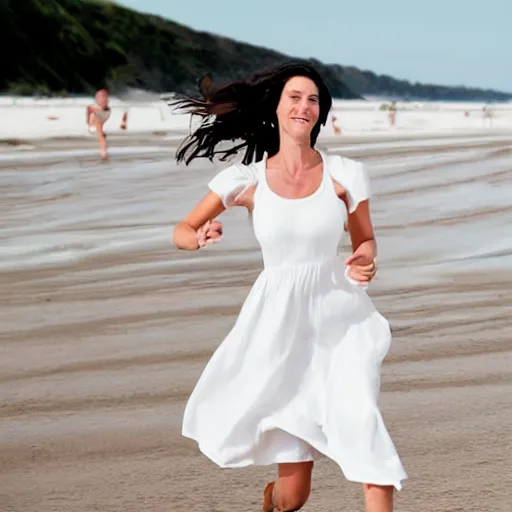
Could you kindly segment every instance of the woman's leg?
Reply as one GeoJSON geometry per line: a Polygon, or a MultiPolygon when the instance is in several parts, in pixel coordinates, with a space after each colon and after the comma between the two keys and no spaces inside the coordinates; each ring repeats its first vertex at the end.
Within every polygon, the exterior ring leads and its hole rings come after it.
{"type": "Polygon", "coordinates": [[[393,505],[394,487],[390,486],[382,486],[370,484],[363,484],[365,499],[366,512],[393,512],[393,505]]]}
{"type": "Polygon", "coordinates": [[[98,138],[100,154],[101,160],[108,160],[107,145],[107,139],[103,129],[103,122],[96,120],[96,130],[98,138]]]}
{"type": "Polygon", "coordinates": [[[310,493],[313,462],[301,462],[299,463],[286,463],[278,464],[278,478],[274,486],[273,499],[272,499],[276,512],[290,512],[298,510],[306,503],[310,493]]]}

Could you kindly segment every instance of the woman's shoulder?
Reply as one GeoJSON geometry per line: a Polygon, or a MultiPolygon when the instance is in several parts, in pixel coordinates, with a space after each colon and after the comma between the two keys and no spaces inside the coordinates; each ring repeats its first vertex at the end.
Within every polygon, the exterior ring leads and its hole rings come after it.
{"type": "Polygon", "coordinates": [[[236,197],[243,193],[249,187],[258,183],[259,173],[259,163],[254,163],[247,165],[240,163],[236,163],[218,172],[208,184],[209,189],[220,197],[225,207],[234,206],[236,197]]]}
{"type": "Polygon", "coordinates": [[[259,163],[252,163],[248,165],[240,163],[236,163],[222,169],[215,175],[214,180],[218,178],[228,182],[238,183],[241,182],[256,182],[258,178],[259,163]]]}
{"type": "Polygon", "coordinates": [[[327,162],[328,169],[333,177],[342,176],[353,178],[360,174],[365,174],[366,170],[365,166],[362,162],[345,157],[341,155],[330,155],[328,154],[323,156],[327,162]]]}
{"type": "Polygon", "coordinates": [[[361,162],[338,155],[324,155],[328,171],[332,179],[346,190],[349,201],[349,212],[353,213],[360,202],[369,199],[371,194],[368,174],[365,165],[361,162]]]}

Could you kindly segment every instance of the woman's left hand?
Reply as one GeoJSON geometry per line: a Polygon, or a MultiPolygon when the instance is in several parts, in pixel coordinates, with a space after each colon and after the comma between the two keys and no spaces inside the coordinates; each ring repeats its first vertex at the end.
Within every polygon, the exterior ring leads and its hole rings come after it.
{"type": "Polygon", "coordinates": [[[356,252],[349,257],[345,262],[348,268],[347,276],[361,284],[368,284],[375,277],[377,270],[377,262],[375,257],[368,263],[368,259],[365,255],[359,254],[356,252]]]}

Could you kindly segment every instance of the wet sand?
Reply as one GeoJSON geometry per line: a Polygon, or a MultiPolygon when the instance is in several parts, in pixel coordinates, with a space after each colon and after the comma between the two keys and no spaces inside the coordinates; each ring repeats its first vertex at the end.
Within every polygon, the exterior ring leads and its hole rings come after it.
{"type": "MultiPolygon", "coordinates": [[[[104,165],[97,161],[94,140],[24,141],[25,150],[1,152],[9,157],[0,163],[0,512],[101,511],[259,511],[262,487],[274,474],[274,467],[220,470],[199,453],[194,443],[180,437],[180,423],[185,401],[207,360],[232,325],[243,300],[262,265],[245,211],[233,210],[223,216],[226,234],[223,243],[196,253],[178,252],[169,245],[173,225],[204,194],[206,183],[221,165],[195,164],[190,168],[176,167],[172,156],[177,139],[162,135],[112,138],[112,160],[104,165]]],[[[380,272],[369,293],[393,327],[394,341],[383,369],[381,408],[410,478],[397,496],[397,512],[510,512],[512,508],[511,474],[512,346],[512,134],[481,134],[447,138],[347,138],[323,141],[324,148],[364,160],[369,166],[374,194],[372,209],[380,251],[380,272]]],[[[361,486],[346,482],[336,464],[324,459],[316,465],[312,495],[305,512],[363,511],[361,486]]]]}

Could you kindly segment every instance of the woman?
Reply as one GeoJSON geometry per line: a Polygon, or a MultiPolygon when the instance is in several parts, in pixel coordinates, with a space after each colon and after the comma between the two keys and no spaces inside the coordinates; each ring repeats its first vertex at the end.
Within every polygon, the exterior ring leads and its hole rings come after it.
{"type": "Polygon", "coordinates": [[[195,250],[221,240],[222,226],[215,218],[230,206],[242,206],[252,212],[254,230],[262,249],[264,268],[245,301],[235,325],[208,364],[190,398],[184,414],[183,435],[196,440],[202,452],[221,467],[278,464],[278,478],[264,489],[264,512],[300,510],[308,498],[314,459],[324,455],[338,463],[347,479],[363,483],[367,512],[390,512],[393,508],[393,488],[400,489],[405,473],[377,408],[381,363],[390,345],[389,324],[374,308],[363,287],[374,277],[376,248],[369,211],[367,178],[362,165],[339,156],[329,156],[314,149],[321,125],[325,124],[332,103],[330,93],[318,73],[311,66],[290,64],[214,90],[209,76],[200,83],[204,99],[184,99],[176,105],[203,118],[201,125],[178,150],[177,159],[188,163],[196,157],[227,157],[245,148],[243,163],[230,166],[218,174],[209,184],[210,191],[175,228],[174,243],[180,249],[195,250]],[[354,252],[344,263],[336,253],[347,220],[354,252]],[[238,140],[233,148],[218,148],[219,142],[238,140]]]}
{"type": "Polygon", "coordinates": [[[87,122],[90,133],[95,132],[97,133],[100,150],[100,156],[102,160],[108,160],[107,147],[107,137],[103,129],[104,124],[107,122],[111,114],[111,110],[109,106],[109,92],[105,89],[100,89],[95,96],[96,104],[87,106],[87,122]]]}

